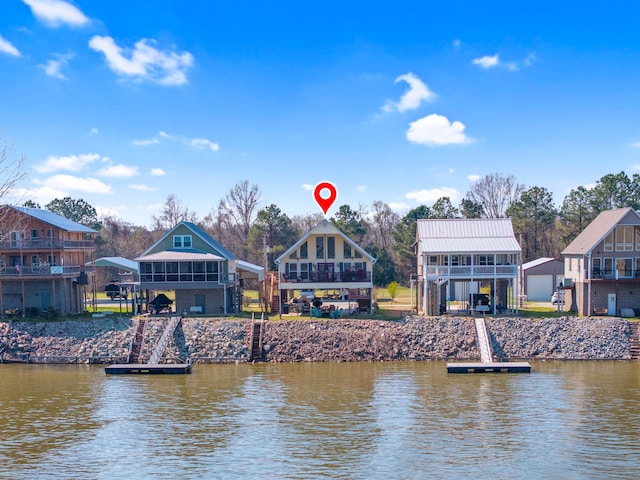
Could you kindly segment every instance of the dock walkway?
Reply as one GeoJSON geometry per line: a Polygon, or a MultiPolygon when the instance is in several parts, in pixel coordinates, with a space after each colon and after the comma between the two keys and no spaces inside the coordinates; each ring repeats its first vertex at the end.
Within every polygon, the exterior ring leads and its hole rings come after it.
{"type": "Polygon", "coordinates": [[[447,373],[530,373],[531,367],[528,362],[494,362],[492,352],[490,341],[484,318],[476,317],[475,322],[477,338],[480,354],[481,362],[469,363],[447,363],[447,373]]]}

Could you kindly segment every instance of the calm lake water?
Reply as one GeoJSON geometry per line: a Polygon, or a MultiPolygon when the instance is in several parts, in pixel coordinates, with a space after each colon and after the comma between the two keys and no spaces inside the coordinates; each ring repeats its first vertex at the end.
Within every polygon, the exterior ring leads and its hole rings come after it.
{"type": "Polygon", "coordinates": [[[142,376],[106,376],[99,366],[0,365],[0,479],[66,478],[73,479],[154,478],[237,479],[257,478],[290,479],[324,478],[351,479],[501,478],[518,479],[553,478],[563,479],[640,478],[640,362],[534,362],[532,374],[495,374],[447,375],[444,362],[329,364],[196,365],[192,375],[142,376]]]}

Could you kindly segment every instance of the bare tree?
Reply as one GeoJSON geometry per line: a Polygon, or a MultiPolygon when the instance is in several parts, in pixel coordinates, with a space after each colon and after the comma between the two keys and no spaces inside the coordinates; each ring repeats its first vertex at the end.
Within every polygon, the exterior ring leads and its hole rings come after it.
{"type": "Polygon", "coordinates": [[[196,222],[196,214],[183,205],[181,200],[173,194],[169,194],[163,207],[161,213],[157,216],[152,216],[153,226],[154,230],[169,230],[182,221],[196,222]]]}
{"type": "Polygon", "coordinates": [[[221,199],[218,205],[218,221],[222,227],[228,231],[233,233],[234,245],[227,246],[237,254],[241,255],[243,259],[248,258],[248,241],[249,232],[257,214],[261,197],[261,193],[257,185],[249,185],[248,180],[244,180],[232,187],[225,197],[221,199]]]}
{"type": "Polygon", "coordinates": [[[475,183],[467,193],[466,198],[482,206],[484,214],[487,218],[503,218],[506,210],[515,200],[519,199],[521,194],[524,189],[524,185],[517,183],[514,176],[503,176],[497,173],[487,175],[475,183]]]}
{"type": "Polygon", "coordinates": [[[388,204],[381,201],[374,201],[372,207],[372,218],[371,225],[372,241],[375,246],[379,248],[386,249],[390,247],[393,243],[393,232],[397,224],[400,220],[400,216],[390,208],[388,204]]]}
{"type": "MultiPolygon", "coordinates": [[[[26,177],[27,173],[24,169],[24,157],[14,157],[10,148],[0,143],[0,204],[8,203],[4,200],[12,195],[17,185],[26,177]]],[[[1,210],[4,214],[10,210],[5,208],[1,210]]],[[[3,217],[0,217],[1,222],[3,217]]]]}

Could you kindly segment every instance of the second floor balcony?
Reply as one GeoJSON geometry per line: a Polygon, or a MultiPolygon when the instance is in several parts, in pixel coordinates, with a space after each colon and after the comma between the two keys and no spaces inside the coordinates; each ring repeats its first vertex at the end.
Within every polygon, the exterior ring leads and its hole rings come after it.
{"type": "Polygon", "coordinates": [[[518,265],[484,265],[462,266],[453,266],[427,265],[423,268],[427,279],[436,279],[440,278],[459,279],[501,278],[512,278],[518,276],[518,265]]]}
{"type": "Polygon", "coordinates": [[[82,272],[89,272],[94,271],[92,267],[77,265],[69,265],[61,266],[42,264],[43,265],[23,266],[20,265],[0,267],[0,279],[9,280],[14,280],[22,278],[36,278],[34,277],[47,278],[78,276],[82,272]]]}
{"type": "Polygon", "coordinates": [[[5,240],[0,242],[0,250],[14,251],[35,250],[40,250],[44,251],[51,250],[76,249],[95,249],[95,242],[92,240],[67,240],[48,238],[33,238],[31,239],[5,240]]]}
{"type": "Polygon", "coordinates": [[[344,283],[367,282],[371,282],[371,272],[363,271],[332,272],[324,271],[314,271],[312,272],[299,272],[295,274],[281,274],[281,281],[285,283],[344,283]]]}

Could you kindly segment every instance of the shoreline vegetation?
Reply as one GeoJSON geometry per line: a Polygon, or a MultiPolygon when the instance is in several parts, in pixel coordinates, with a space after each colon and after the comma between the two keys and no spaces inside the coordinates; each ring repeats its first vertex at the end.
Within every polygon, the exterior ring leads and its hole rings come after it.
{"type": "MultiPolygon", "coordinates": [[[[400,321],[357,319],[328,320],[267,320],[263,340],[263,360],[267,362],[328,362],[450,360],[479,360],[474,321],[468,317],[433,317],[407,316],[400,321]]],[[[630,360],[631,330],[629,321],[616,317],[586,318],[569,316],[554,318],[487,317],[486,322],[495,358],[500,361],[515,360],[630,360]]],[[[133,335],[134,322],[130,317],[52,321],[16,321],[0,323],[0,361],[51,364],[104,364],[125,362],[133,335]]],[[[252,319],[188,317],[184,318],[174,333],[165,353],[165,362],[177,363],[189,360],[194,363],[240,363],[250,361],[249,343],[252,319]]],[[[167,317],[149,317],[143,351],[143,362],[148,359],[167,322],[167,317]]]]}

